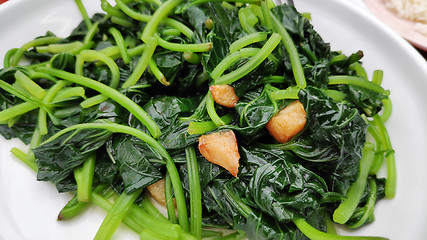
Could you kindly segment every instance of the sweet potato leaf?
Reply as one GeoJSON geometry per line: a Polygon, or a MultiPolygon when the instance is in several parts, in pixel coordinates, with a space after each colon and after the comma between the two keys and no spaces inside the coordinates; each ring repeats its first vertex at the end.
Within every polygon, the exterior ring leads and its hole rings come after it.
{"type": "Polygon", "coordinates": [[[37,179],[43,181],[52,181],[55,185],[70,176],[75,168],[84,162],[91,153],[102,147],[111,136],[111,132],[99,130],[81,130],[62,135],[54,140],[41,145],[33,150],[34,153],[37,159],[38,170],[37,175],[37,179]]]}
{"type": "Polygon", "coordinates": [[[319,209],[323,197],[327,190],[326,182],[319,176],[299,164],[292,164],[284,156],[271,163],[267,163],[257,169],[254,173],[247,187],[246,195],[249,200],[251,205],[260,209],[281,222],[303,217],[305,218],[319,209]]]}
{"type": "Polygon", "coordinates": [[[203,55],[203,62],[207,73],[210,73],[218,64],[221,60],[225,58],[229,52],[229,46],[236,40],[240,37],[244,35],[239,21],[234,20],[238,18],[238,8],[227,9],[222,7],[220,2],[210,2],[205,9],[209,9],[209,14],[210,18],[213,22],[213,28],[206,37],[203,42],[212,42],[213,48],[208,53],[203,55]]]}
{"type": "Polygon", "coordinates": [[[160,155],[146,143],[136,138],[124,136],[120,136],[114,138],[111,148],[113,148],[112,155],[116,163],[125,187],[125,192],[130,193],[140,189],[142,189],[162,179],[163,175],[159,169],[164,161],[160,155]]]}
{"type": "Polygon", "coordinates": [[[350,182],[356,180],[358,173],[359,165],[358,163],[361,157],[361,151],[366,139],[366,135],[367,125],[356,109],[353,109],[344,104],[335,102],[320,90],[313,87],[307,87],[304,91],[300,91],[300,100],[303,104],[307,113],[307,126],[303,133],[295,140],[286,144],[295,154],[308,162],[306,165],[317,172],[324,177],[328,184],[330,190],[344,194],[349,186],[350,182]]]}
{"type": "Polygon", "coordinates": [[[244,137],[245,141],[252,141],[257,138],[253,138],[263,130],[265,125],[278,110],[278,107],[275,101],[272,101],[262,86],[252,91],[246,93],[239,101],[235,107],[235,109],[239,117],[239,123],[237,127],[234,126],[230,126],[231,129],[235,130],[244,137]]]}

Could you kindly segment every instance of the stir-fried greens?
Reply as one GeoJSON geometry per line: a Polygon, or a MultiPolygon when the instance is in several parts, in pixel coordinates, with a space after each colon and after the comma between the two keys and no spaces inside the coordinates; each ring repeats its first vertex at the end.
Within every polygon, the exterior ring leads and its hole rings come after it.
{"type": "Polygon", "coordinates": [[[333,222],[352,228],[359,228],[374,221],[374,206],[379,199],[394,198],[396,183],[393,149],[384,124],[392,112],[389,92],[381,87],[382,71],[376,70],[370,80],[361,63],[363,52],[359,51],[348,56],[330,49],[310,23],[310,14],[299,14],[293,6],[275,4],[265,0],[210,1],[156,0],[145,1],[115,0],[115,6],[105,0],[101,0],[102,12],[89,18],[81,1],[75,0],[85,20],[67,37],[62,39],[50,31],[20,47],[9,50],[4,58],[4,68],[0,70],[0,133],[7,139],[18,138],[31,147],[27,153],[15,148],[11,152],[37,172],[37,180],[53,182],[60,192],[71,192],[75,195],[59,214],[58,221],[73,218],[91,202],[106,210],[107,214],[94,239],[110,239],[121,223],[126,224],[144,239],[316,239],[385,239],[380,237],[346,237],[336,235],[333,222]],[[163,217],[150,201],[149,193],[167,208],[168,218],[163,217]],[[386,161],[387,178],[380,178],[376,175],[386,161]],[[226,236],[222,228],[238,230],[226,236]]]}

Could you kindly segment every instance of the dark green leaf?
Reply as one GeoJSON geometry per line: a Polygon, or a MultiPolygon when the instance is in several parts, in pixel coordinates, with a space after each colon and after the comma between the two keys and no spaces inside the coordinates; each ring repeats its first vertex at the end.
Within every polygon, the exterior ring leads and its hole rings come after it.
{"type": "Polygon", "coordinates": [[[344,104],[335,102],[320,90],[313,87],[307,87],[305,90],[300,92],[300,100],[303,104],[307,113],[307,126],[303,133],[294,141],[286,145],[298,156],[310,162],[307,166],[320,172],[327,182],[331,190],[344,194],[349,186],[350,182],[355,180],[358,175],[359,163],[361,156],[361,151],[365,142],[367,125],[356,109],[353,109],[344,104]]]}
{"type": "Polygon", "coordinates": [[[142,189],[162,179],[163,175],[157,167],[159,163],[164,162],[161,156],[147,144],[138,139],[125,136],[121,136],[114,139],[112,146],[113,151],[112,152],[113,157],[117,164],[118,169],[123,180],[124,186],[127,193],[133,192],[139,189],[142,189]]]}
{"type": "Polygon", "coordinates": [[[53,140],[34,149],[33,151],[36,157],[38,166],[37,179],[44,181],[51,181],[56,184],[68,177],[76,167],[83,163],[86,159],[93,151],[97,151],[110,137],[112,133],[102,130],[82,130],[65,134],[53,140]]]}
{"type": "Polygon", "coordinates": [[[250,181],[246,192],[247,197],[251,200],[253,206],[274,217],[280,222],[287,221],[297,218],[307,218],[315,211],[319,208],[323,196],[327,190],[326,184],[322,178],[299,164],[292,164],[285,158],[280,158],[274,162],[265,164],[257,169],[254,173],[250,181]]]}

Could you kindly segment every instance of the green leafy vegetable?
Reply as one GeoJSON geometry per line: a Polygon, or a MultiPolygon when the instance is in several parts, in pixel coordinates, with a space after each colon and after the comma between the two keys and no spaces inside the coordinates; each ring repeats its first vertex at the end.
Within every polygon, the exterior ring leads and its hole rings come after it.
{"type": "Polygon", "coordinates": [[[6,53],[4,69],[0,69],[0,134],[8,139],[17,138],[30,145],[30,150],[25,152],[15,148],[11,152],[38,173],[37,180],[53,182],[60,192],[71,192],[75,195],[59,214],[58,221],[75,217],[92,202],[108,212],[94,239],[111,239],[120,224],[125,223],[142,239],[198,239],[209,237],[220,239],[282,239],[286,240],[325,239],[384,239],[379,237],[345,237],[330,233],[331,219],[350,228],[359,228],[374,221],[374,205],[382,198],[393,198],[396,192],[396,178],[395,157],[390,138],[384,123],[391,116],[390,92],[382,87],[382,71],[376,70],[371,81],[363,67],[363,51],[358,51],[348,56],[330,49],[305,16],[300,14],[295,7],[283,4],[276,6],[270,1],[234,0],[225,2],[201,0],[137,1],[121,0],[100,2],[103,12],[89,17],[81,1],[76,0],[76,6],[82,14],[83,21],[64,39],[50,32],[6,53]],[[200,136],[232,130],[239,151],[232,154],[239,156],[237,178],[220,165],[214,164],[206,153],[225,156],[231,148],[222,142],[216,143],[214,149],[196,149],[200,136]],[[278,143],[270,132],[278,130],[265,126],[282,113],[291,115],[279,123],[292,126],[297,118],[286,110],[294,100],[302,103],[303,121],[300,129],[286,143],[278,143]],[[163,217],[143,192],[158,183],[168,217],[163,217]],[[210,85],[230,85],[233,91],[212,93],[210,85]],[[230,107],[217,99],[228,94],[239,101],[230,107]],[[384,161],[387,162],[387,177],[383,179],[376,176],[384,161]],[[205,227],[229,228],[236,231],[228,234],[205,227]]]}

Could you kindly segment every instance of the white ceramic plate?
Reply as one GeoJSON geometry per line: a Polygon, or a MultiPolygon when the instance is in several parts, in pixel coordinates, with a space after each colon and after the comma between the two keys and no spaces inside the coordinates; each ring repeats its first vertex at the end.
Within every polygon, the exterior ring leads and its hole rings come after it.
{"type": "Polygon", "coordinates": [[[386,6],[385,0],[363,0],[367,8],[382,21],[397,32],[403,37],[413,44],[415,46],[427,52],[427,36],[422,34],[418,30],[417,32],[415,25],[417,24],[414,22],[400,17],[386,6]]]}
{"type": "MultiPolygon", "coordinates": [[[[427,111],[424,105],[427,101],[427,63],[409,44],[374,18],[343,0],[297,0],[295,2],[300,11],[312,13],[313,23],[318,31],[335,50],[342,50],[348,54],[361,49],[365,52],[364,64],[370,74],[375,69],[381,69],[385,71],[383,86],[391,91],[391,97],[393,101],[393,113],[387,125],[396,153],[398,176],[398,186],[396,198],[392,200],[381,200],[375,210],[376,222],[356,231],[339,230],[344,235],[368,235],[383,236],[395,240],[409,239],[414,240],[423,240],[427,234],[427,185],[427,127],[427,111]]],[[[51,240],[92,239],[105,215],[100,209],[93,207],[72,221],[56,222],[57,214],[70,197],[66,194],[58,194],[50,183],[36,181],[34,173],[11,155],[8,151],[13,147],[26,148],[17,140],[7,141],[0,137],[0,239],[36,240],[40,239],[51,240]]],[[[53,0],[13,0],[0,6],[0,65],[6,50],[20,45],[49,30],[60,36],[66,36],[79,21],[81,17],[72,0],[57,1],[53,0]]],[[[115,239],[138,239],[138,236],[125,227],[121,227],[115,235],[115,239]]],[[[99,1],[84,1],[90,15],[98,9],[99,1]]]]}

